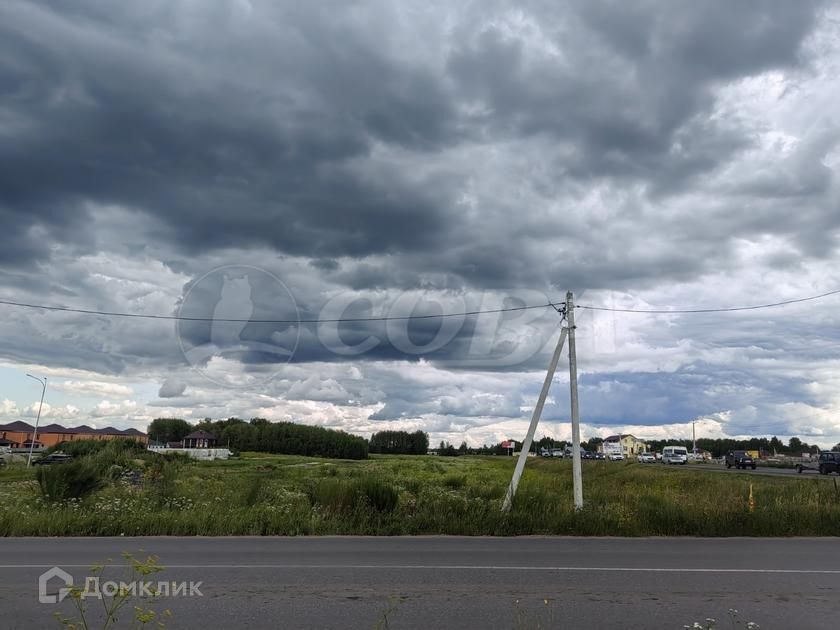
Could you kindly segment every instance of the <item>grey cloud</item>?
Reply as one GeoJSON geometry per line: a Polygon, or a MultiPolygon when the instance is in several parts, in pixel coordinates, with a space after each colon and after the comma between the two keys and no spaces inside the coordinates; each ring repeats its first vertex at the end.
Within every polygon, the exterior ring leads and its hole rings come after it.
{"type": "MultiPolygon", "coordinates": [[[[831,283],[840,227],[834,113],[809,131],[789,112],[747,112],[737,90],[742,79],[777,69],[783,81],[837,89],[830,75],[810,72],[834,53],[822,3],[766,1],[748,4],[677,2],[519,2],[492,1],[478,4],[297,6],[292,3],[202,4],[3,3],[0,7],[0,287],[5,298],[109,310],[214,317],[224,285],[200,285],[201,275],[224,264],[253,265],[274,272],[290,287],[302,315],[316,318],[330,297],[349,291],[358,298],[343,314],[362,317],[385,312],[402,290],[428,291],[417,312],[438,313],[454,295],[475,309],[489,288],[501,295],[524,288],[557,300],[566,291],[623,290],[668,302],[724,299],[714,291],[740,281],[745,297],[766,272],[768,286],[803,294],[831,283]],[[795,143],[789,154],[767,144],[774,133],[795,143]],[[700,287],[686,297],[673,286],[700,287]],[[816,28],[823,44],[808,46],[816,28]]],[[[220,369],[239,379],[281,372],[260,390],[289,414],[306,413],[304,401],[340,407],[352,418],[317,418],[355,428],[407,417],[442,432],[520,417],[519,403],[534,395],[558,319],[552,310],[529,328],[495,336],[469,319],[449,344],[423,356],[400,350],[380,323],[342,323],[338,334],[349,345],[374,335],[383,341],[362,357],[337,357],[307,325],[289,367],[265,348],[287,346],[296,329],[253,322],[214,338],[213,322],[149,322],[11,310],[3,313],[4,358],[130,376],[157,384],[177,408],[246,414],[262,405],[241,383],[201,398],[179,343],[210,349],[226,340],[244,342],[220,369]],[[477,337],[491,346],[490,359],[537,339],[538,351],[514,365],[463,365],[477,337]],[[443,371],[453,383],[409,378],[430,369],[443,371]],[[337,364],[365,370],[364,379],[341,372],[337,364]],[[360,405],[380,408],[360,421],[360,405]]],[[[597,427],[617,420],[658,423],[750,404],[771,416],[786,399],[830,406],[831,396],[811,392],[802,365],[832,356],[805,328],[769,317],[714,330],[709,321],[647,322],[614,357],[582,357],[582,402],[597,427]],[[777,340],[793,336],[806,344],[801,350],[777,340]],[[603,388],[612,381],[629,390],[603,388]]],[[[248,318],[293,319],[295,311],[272,283],[255,283],[248,318]]],[[[439,320],[413,321],[404,336],[417,345],[435,338],[439,320]]],[[[822,311],[819,341],[836,344],[832,314],[822,311]]],[[[546,417],[567,417],[560,395],[546,417]]]]}
{"type": "MultiPolygon", "coordinates": [[[[697,116],[710,114],[712,83],[798,62],[801,42],[814,24],[816,12],[812,3],[763,3],[749,11],[710,5],[574,7],[566,13],[536,2],[524,9],[565,59],[561,63],[537,44],[525,52],[525,39],[484,25],[504,14],[501,6],[480,16],[455,10],[457,41],[447,41],[440,32],[429,32],[439,46],[453,45],[442,74],[433,61],[413,62],[374,42],[386,36],[390,16],[373,14],[365,27],[343,15],[257,4],[254,14],[209,10],[186,32],[178,17],[189,9],[176,4],[169,15],[161,11],[117,13],[103,5],[82,3],[70,14],[49,6],[11,4],[5,6],[4,73],[8,115],[16,121],[0,153],[3,199],[10,225],[21,234],[40,224],[54,237],[85,241],[90,218],[83,205],[86,201],[119,204],[158,216],[169,229],[155,235],[190,251],[262,243],[286,253],[325,257],[422,252],[397,269],[358,275],[354,286],[384,286],[402,273],[422,283],[418,272],[437,269],[433,254],[447,252],[455,239],[468,239],[475,231],[452,207],[460,178],[412,175],[410,165],[421,165],[460,143],[548,133],[574,148],[556,163],[569,178],[627,175],[675,188],[681,178],[712,169],[746,142],[737,130],[721,130],[697,116]],[[377,143],[404,152],[408,171],[371,162],[377,143]],[[477,98],[488,108],[484,114],[464,114],[477,98]],[[150,31],[162,34],[150,50],[143,38],[150,31]]],[[[492,254],[517,242],[468,248],[447,273],[479,284],[517,273],[492,254]]],[[[20,257],[45,255],[30,237],[17,238],[20,257]]]]}
{"type": "Polygon", "coordinates": [[[158,398],[178,398],[183,396],[188,385],[184,382],[168,379],[160,387],[158,394],[158,398]]]}

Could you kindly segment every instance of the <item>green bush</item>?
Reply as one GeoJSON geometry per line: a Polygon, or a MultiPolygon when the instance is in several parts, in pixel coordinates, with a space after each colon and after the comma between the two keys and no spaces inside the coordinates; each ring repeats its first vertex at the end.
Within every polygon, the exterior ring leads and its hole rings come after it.
{"type": "Polygon", "coordinates": [[[243,480],[241,491],[239,495],[240,503],[246,507],[253,507],[262,501],[265,495],[265,485],[264,480],[260,477],[251,477],[243,480]]]}
{"type": "Polygon", "coordinates": [[[81,460],[60,464],[56,464],[37,467],[36,476],[42,496],[49,501],[54,502],[65,501],[71,499],[81,499],[103,486],[102,472],[90,461],[81,460]]]}
{"type": "Polygon", "coordinates": [[[175,484],[181,464],[179,460],[160,456],[156,456],[151,460],[149,466],[145,469],[144,477],[148,490],[149,494],[154,502],[158,506],[162,506],[166,504],[175,497],[175,484]]]}
{"type": "Polygon", "coordinates": [[[311,503],[320,505],[329,511],[337,513],[351,513],[358,510],[364,506],[368,506],[377,512],[392,512],[397,506],[399,495],[394,487],[374,477],[365,477],[360,479],[346,480],[335,478],[324,478],[309,486],[308,493],[311,503]]]}
{"type": "Polygon", "coordinates": [[[445,487],[452,489],[459,489],[463,487],[466,483],[466,476],[452,473],[444,477],[442,482],[445,487]]]}
{"type": "Polygon", "coordinates": [[[118,438],[110,440],[87,440],[67,441],[56,444],[45,451],[46,455],[55,452],[61,452],[76,457],[80,457],[98,454],[104,452],[108,452],[112,454],[125,453],[130,453],[134,455],[141,453],[146,452],[146,446],[142,443],[132,439],[126,438],[118,438]]]}
{"type": "Polygon", "coordinates": [[[365,477],[354,482],[359,489],[360,495],[364,497],[372,508],[379,512],[392,512],[397,506],[399,495],[396,489],[391,485],[381,480],[374,477],[365,477]]]}

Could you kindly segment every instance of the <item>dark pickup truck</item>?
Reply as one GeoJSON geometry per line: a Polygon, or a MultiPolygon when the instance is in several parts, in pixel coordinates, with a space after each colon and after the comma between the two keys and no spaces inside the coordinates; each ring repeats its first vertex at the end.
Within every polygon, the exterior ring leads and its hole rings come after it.
{"type": "Polygon", "coordinates": [[[754,470],[756,469],[756,463],[752,456],[745,451],[729,451],[725,457],[725,463],[727,468],[730,468],[734,466],[738,469],[746,469],[748,466],[754,470]]]}
{"type": "Polygon", "coordinates": [[[820,474],[826,475],[832,473],[840,473],[840,452],[822,452],[819,457],[818,464],[818,470],[820,474]]]}

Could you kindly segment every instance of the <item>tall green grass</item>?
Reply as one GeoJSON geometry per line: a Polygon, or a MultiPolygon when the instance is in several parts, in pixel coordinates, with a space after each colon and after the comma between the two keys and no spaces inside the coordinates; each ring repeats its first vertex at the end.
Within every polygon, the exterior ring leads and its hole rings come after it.
{"type": "Polygon", "coordinates": [[[515,463],[511,457],[440,458],[417,456],[376,456],[364,461],[334,460],[328,462],[302,457],[245,454],[241,459],[222,462],[180,463],[157,457],[129,457],[120,464],[142,474],[139,486],[103,473],[104,484],[72,501],[45,501],[33,473],[12,465],[0,471],[0,535],[212,535],[425,534],[514,535],[541,534],[646,536],[667,535],[718,536],[747,536],[840,535],[840,488],[825,477],[777,478],[744,473],[726,475],[626,462],[584,462],[584,510],[573,510],[570,462],[538,459],[529,460],[510,514],[499,509],[515,463]],[[749,505],[750,484],[753,490],[754,510],[749,505]]]}
{"type": "Polygon", "coordinates": [[[42,495],[48,502],[58,502],[84,498],[97,490],[105,484],[101,472],[94,463],[88,459],[64,463],[37,467],[35,471],[35,477],[42,495]]]}

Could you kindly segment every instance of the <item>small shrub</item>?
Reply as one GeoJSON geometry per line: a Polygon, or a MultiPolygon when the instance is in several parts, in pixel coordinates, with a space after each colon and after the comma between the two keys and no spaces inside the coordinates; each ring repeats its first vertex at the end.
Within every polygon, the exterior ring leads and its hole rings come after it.
{"type": "Polygon", "coordinates": [[[374,477],[366,477],[361,479],[347,480],[336,478],[323,478],[309,487],[308,494],[313,505],[318,504],[330,511],[341,513],[351,513],[366,505],[379,512],[391,512],[396,508],[399,497],[397,490],[389,484],[374,477]]]}
{"type": "Polygon", "coordinates": [[[144,479],[147,485],[149,493],[155,504],[160,507],[164,505],[175,496],[175,483],[181,462],[179,460],[166,457],[157,456],[151,461],[144,474],[144,479]]]}
{"type": "Polygon", "coordinates": [[[307,494],[312,505],[320,505],[329,511],[339,513],[352,511],[358,506],[358,497],[354,483],[335,478],[324,478],[309,485],[307,489],[307,494]]]}
{"type": "Polygon", "coordinates": [[[459,489],[463,487],[466,483],[466,477],[463,475],[453,474],[449,474],[443,478],[442,484],[446,487],[452,489],[459,489]]]}
{"type": "Polygon", "coordinates": [[[253,507],[262,501],[265,494],[265,485],[263,479],[259,477],[252,477],[244,480],[242,491],[239,496],[241,504],[246,507],[253,507]]]}
{"type": "Polygon", "coordinates": [[[40,490],[44,498],[52,502],[58,502],[73,499],[81,499],[102,487],[103,481],[100,470],[90,461],[81,460],[72,462],[37,467],[36,476],[40,490]]]}
{"type": "Polygon", "coordinates": [[[379,512],[392,512],[397,506],[399,495],[396,489],[388,483],[374,477],[366,477],[355,482],[361,494],[365,497],[372,508],[379,512]]]}

